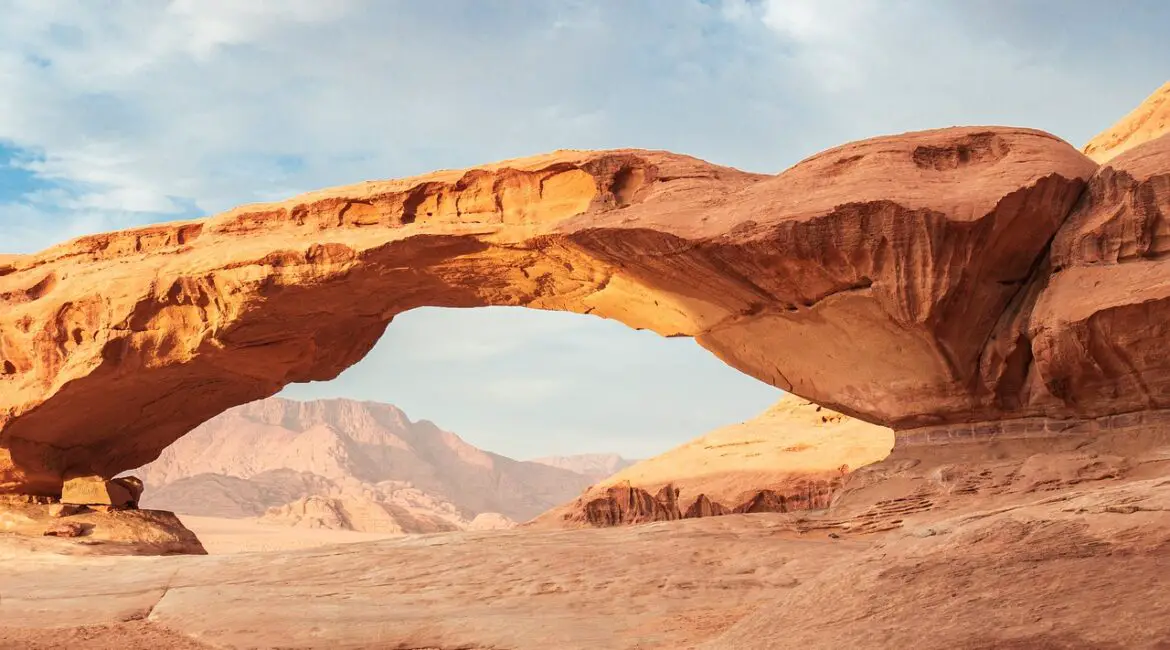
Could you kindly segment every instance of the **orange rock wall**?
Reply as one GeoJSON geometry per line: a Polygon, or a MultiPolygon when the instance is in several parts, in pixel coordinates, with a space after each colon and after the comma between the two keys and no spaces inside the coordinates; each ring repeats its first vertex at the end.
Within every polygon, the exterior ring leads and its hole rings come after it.
{"type": "Polygon", "coordinates": [[[910,133],[848,144],[814,156],[775,176],[749,174],[674,154],[647,151],[567,152],[396,181],[374,182],[312,193],[279,204],[247,206],[204,220],[84,237],[33,255],[0,257],[0,492],[57,495],[65,478],[95,474],[107,477],[150,461],[179,436],[231,406],[272,395],[291,382],[331,379],[367,354],[396,314],[421,306],[514,305],[592,314],[668,335],[691,336],[726,362],[754,377],[850,415],[899,429],[1038,416],[1078,419],[1162,407],[1170,392],[1170,365],[1165,354],[1170,268],[1162,268],[1170,145],[1166,137],[1135,147],[1102,167],[1050,134],[1027,129],[976,127],[910,133]]]}

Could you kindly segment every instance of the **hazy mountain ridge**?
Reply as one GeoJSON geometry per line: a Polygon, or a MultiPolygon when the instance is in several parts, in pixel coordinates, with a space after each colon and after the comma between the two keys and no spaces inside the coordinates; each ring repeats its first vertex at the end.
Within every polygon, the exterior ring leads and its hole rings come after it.
{"type": "Polygon", "coordinates": [[[524,521],[577,496],[597,479],[597,468],[624,466],[621,457],[601,454],[553,459],[554,463],[516,460],[480,449],[427,420],[411,421],[402,410],[388,404],[337,399],[302,402],[274,397],[230,410],[206,422],[165,450],[157,460],[135,471],[147,484],[142,505],[192,515],[240,518],[261,517],[269,521],[307,526],[342,525],[358,530],[388,530],[397,525],[410,532],[465,528],[480,514],[499,513],[499,520],[524,521]],[[574,466],[594,469],[590,476],[567,469],[574,466]],[[384,511],[390,517],[382,525],[357,512],[381,519],[384,511]]]}
{"type": "Polygon", "coordinates": [[[595,482],[600,481],[620,471],[637,463],[637,460],[626,459],[617,454],[577,454],[579,455],[552,456],[533,459],[529,461],[571,471],[586,476],[595,482]]]}

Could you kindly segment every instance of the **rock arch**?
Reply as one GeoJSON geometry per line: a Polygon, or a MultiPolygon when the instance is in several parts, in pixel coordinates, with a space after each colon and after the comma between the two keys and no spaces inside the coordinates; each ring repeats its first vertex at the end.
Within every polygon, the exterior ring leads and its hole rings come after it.
{"type": "Polygon", "coordinates": [[[866,140],[822,152],[775,176],[751,174],[675,154],[639,150],[571,151],[394,181],[371,182],[304,195],[282,203],[244,206],[212,218],[80,238],[31,256],[0,258],[0,492],[54,495],[67,475],[113,474],[143,464],[192,427],[232,406],[272,395],[287,383],[330,379],[366,355],[396,314],[419,306],[515,305],[593,314],[670,336],[691,336],[729,364],[761,380],[865,420],[899,428],[1075,411],[1065,397],[1034,388],[1039,380],[1027,318],[1047,278],[1047,249],[1098,166],[1050,134],[1027,129],[980,127],[928,131],[866,140]]]}

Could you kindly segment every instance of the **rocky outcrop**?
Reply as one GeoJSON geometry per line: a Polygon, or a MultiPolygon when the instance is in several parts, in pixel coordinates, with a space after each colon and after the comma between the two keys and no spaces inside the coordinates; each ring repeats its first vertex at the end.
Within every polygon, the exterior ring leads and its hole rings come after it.
{"type": "Polygon", "coordinates": [[[1165,353],[1170,333],[1170,179],[1170,136],[1163,136],[1111,159],[1091,180],[1086,195],[1052,244],[1051,272],[1037,292],[1035,306],[1020,328],[1031,342],[1032,366],[1023,385],[1032,402],[1050,402],[1049,411],[1074,413],[1084,417],[1170,408],[1170,360],[1165,353]],[[1102,414],[1101,404],[1110,409],[1102,414]]]}
{"type": "Polygon", "coordinates": [[[516,522],[499,513],[479,513],[468,525],[466,529],[472,531],[506,530],[516,526],[516,522]]]}
{"type": "Polygon", "coordinates": [[[1170,81],[1152,94],[1136,108],[1118,122],[1089,141],[1082,150],[1088,157],[1100,163],[1104,163],[1132,148],[1157,138],[1170,132],[1170,81]]]}
{"type": "Polygon", "coordinates": [[[575,512],[578,516],[577,522],[594,526],[605,527],[681,519],[677,501],[679,491],[672,485],[663,486],[656,494],[627,484],[605,488],[601,496],[588,499],[582,498],[580,508],[575,512]]]}
{"type": "Polygon", "coordinates": [[[610,526],[724,515],[733,513],[786,512],[827,509],[849,472],[883,459],[894,444],[892,431],[854,419],[789,394],[755,419],[716,430],[658,456],[636,464],[600,482],[575,499],[553,509],[529,523],[536,527],[610,526]]]}
{"type": "Polygon", "coordinates": [[[431,512],[412,512],[408,509],[389,503],[355,496],[335,497],[311,495],[285,505],[271,508],[260,518],[260,522],[301,528],[342,530],[400,534],[450,532],[463,529],[466,525],[457,516],[445,518],[431,512]]]}
{"type": "Polygon", "coordinates": [[[628,485],[605,488],[600,496],[582,500],[581,504],[562,514],[561,524],[571,527],[584,526],[605,527],[746,513],[781,513],[828,508],[832,497],[843,486],[843,476],[829,480],[809,481],[791,491],[759,490],[739,504],[725,504],[712,500],[707,494],[698,494],[683,511],[679,506],[681,490],[672,484],[664,487],[654,494],[646,490],[628,485]]]}
{"type": "Polygon", "coordinates": [[[248,478],[211,473],[200,473],[156,486],[152,484],[145,494],[143,507],[172,511],[184,515],[235,519],[258,517],[270,508],[289,503],[313,494],[329,495],[338,488],[333,482],[318,475],[285,469],[263,471],[248,478]]]}
{"type": "MultiPolygon", "coordinates": [[[[1151,352],[1165,340],[1157,316],[1160,272],[1144,237],[1160,231],[1164,161],[1158,140],[1134,148],[1103,168],[1051,134],[1019,128],[964,127],[875,138],[824,151],[775,176],[749,174],[670,153],[645,151],[565,152],[397,181],[373,182],[304,195],[283,203],[248,206],[208,219],[81,238],[34,255],[5,258],[0,275],[0,491],[57,495],[66,476],[111,476],[150,461],[175,439],[226,408],[273,394],[289,382],[330,379],[366,354],[396,314],[420,306],[514,305],[589,313],[667,335],[689,335],[732,366],[773,385],[873,423],[904,429],[1028,417],[1075,419],[1159,407],[1170,386],[1170,373],[1151,352]],[[1067,267],[1069,231],[1095,232],[1108,204],[1129,205],[1143,228],[1132,232],[1139,257],[1105,265],[1067,267]],[[1086,291],[1068,303],[1059,297],[1078,286],[1086,291]],[[1147,189],[1124,185],[1122,172],[1147,189]]],[[[1101,237],[1126,239],[1105,226],[1101,237]]],[[[1099,250],[1130,250],[1104,242],[1099,250]]]]}
{"type": "Polygon", "coordinates": [[[25,502],[0,497],[0,556],[13,547],[69,555],[141,555],[206,554],[206,550],[195,535],[172,513],[163,511],[113,508],[107,504],[90,507],[69,504],[25,502]]]}
{"type": "Polygon", "coordinates": [[[132,476],[122,477],[109,480],[94,476],[71,478],[63,483],[61,503],[71,505],[108,506],[124,508],[136,508],[144,487],[142,481],[132,476]]]}

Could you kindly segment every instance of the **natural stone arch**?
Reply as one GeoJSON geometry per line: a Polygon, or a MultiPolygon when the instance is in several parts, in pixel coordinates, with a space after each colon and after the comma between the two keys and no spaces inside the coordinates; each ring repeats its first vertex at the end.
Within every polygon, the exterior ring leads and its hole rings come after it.
{"type": "Polygon", "coordinates": [[[1009,321],[1036,264],[1097,166],[1070,146],[1046,133],[1020,129],[964,127],[863,141],[821,153],[776,176],[751,174],[660,151],[561,152],[479,168],[314,192],[280,204],[246,206],[209,219],[81,238],[32,256],[0,258],[0,491],[55,495],[65,475],[113,474],[143,464],[192,427],[232,406],[272,395],[288,383],[330,379],[366,355],[396,314],[421,306],[463,307],[513,305],[593,314],[670,336],[691,336],[729,364],[763,381],[875,423],[897,427],[999,417],[1006,404],[1001,385],[1019,373],[1015,341],[995,342],[997,328],[1009,321]]]}

